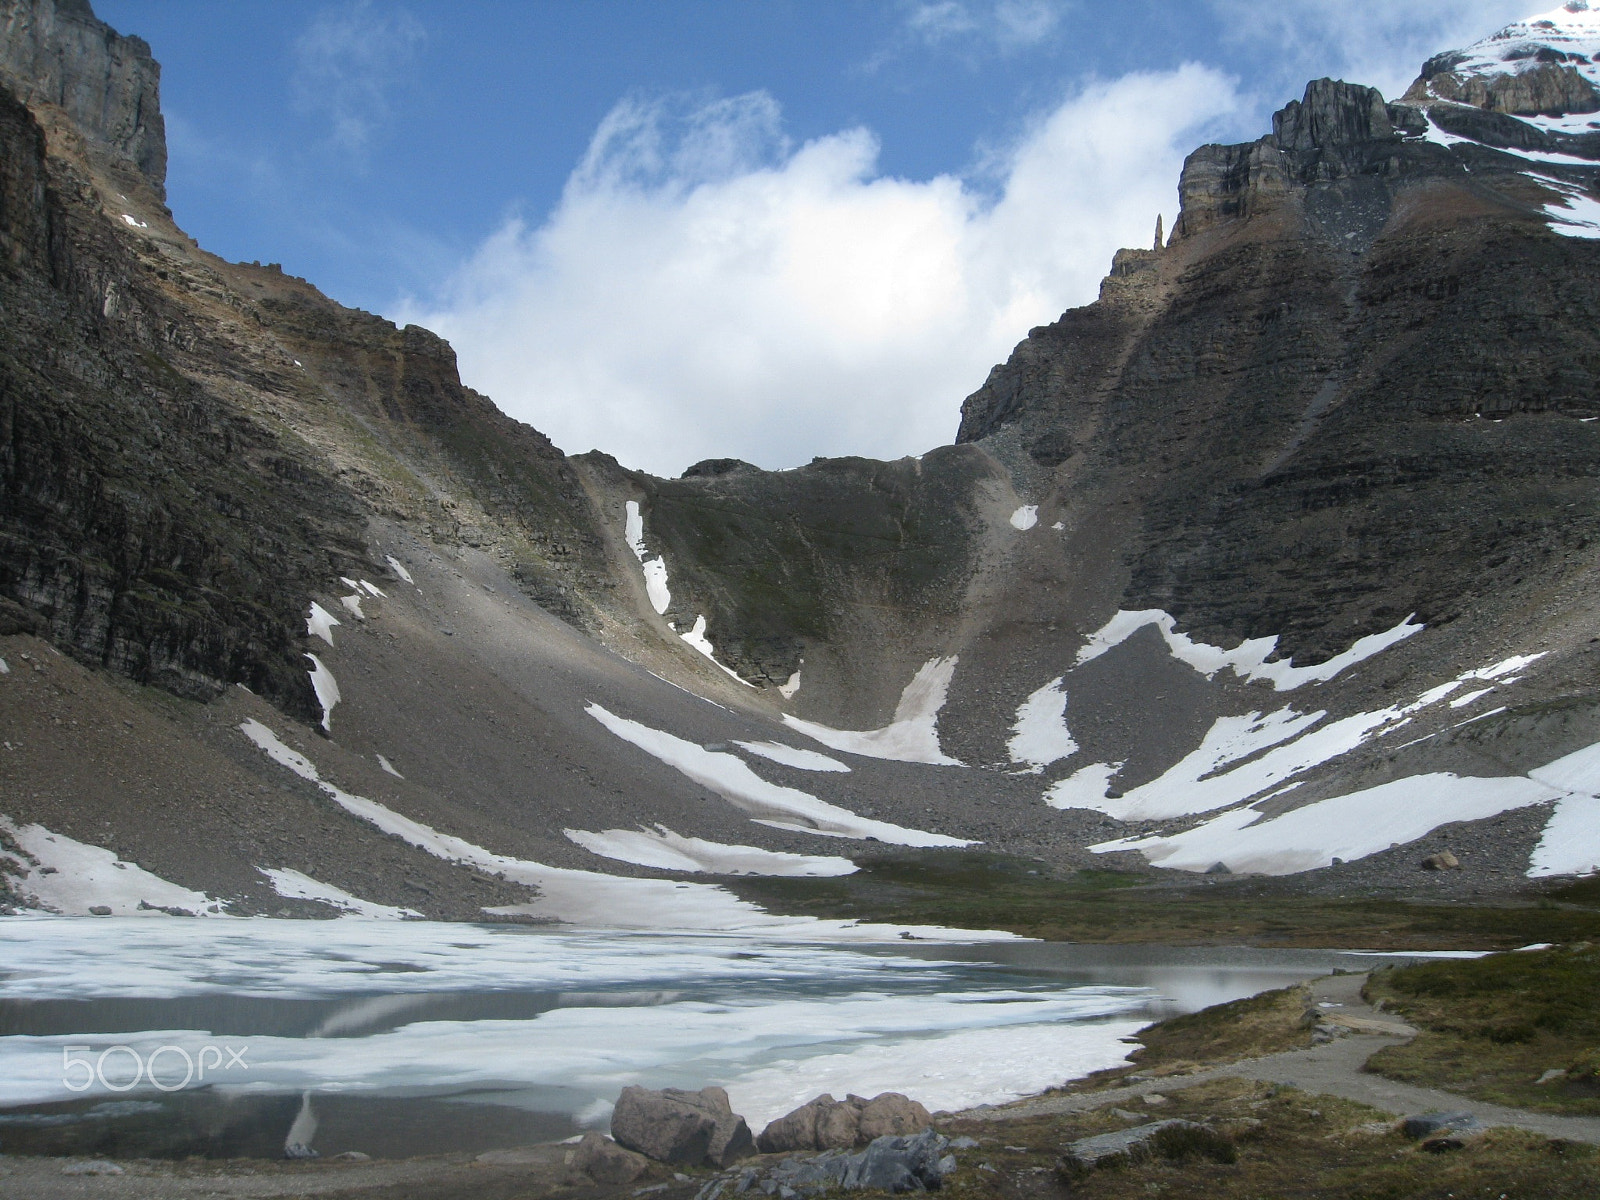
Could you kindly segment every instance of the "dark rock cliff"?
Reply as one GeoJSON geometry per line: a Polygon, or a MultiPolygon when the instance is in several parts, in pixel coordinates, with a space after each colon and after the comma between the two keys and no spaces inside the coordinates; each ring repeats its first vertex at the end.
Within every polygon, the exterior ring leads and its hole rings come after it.
{"type": "Polygon", "coordinates": [[[1416,611],[1428,623],[1448,622],[1486,595],[1525,591],[1570,571],[1600,530],[1594,483],[1600,472],[1600,355],[1592,314],[1600,300],[1600,243],[1553,234],[1541,208],[1553,194],[1493,148],[1423,141],[1424,114],[1363,87],[1323,80],[1274,117],[1274,133],[1246,146],[1205,146],[1188,158],[1180,187],[1183,215],[1162,252],[1123,252],[1097,303],[1034,332],[964,405],[959,441],[1025,447],[1061,495],[1088,505],[1133,504],[1137,523],[1120,555],[1125,581],[1122,608],[1163,607],[1212,641],[1284,632],[1283,650],[1315,658],[1416,611]]]}
{"type": "Polygon", "coordinates": [[[93,149],[134,163],[158,195],[163,193],[167,161],[164,124],[159,105],[159,65],[152,59],[149,45],[138,37],[123,37],[95,17],[86,0],[0,0],[0,79],[26,104],[43,101],[62,111],[93,149]]]}

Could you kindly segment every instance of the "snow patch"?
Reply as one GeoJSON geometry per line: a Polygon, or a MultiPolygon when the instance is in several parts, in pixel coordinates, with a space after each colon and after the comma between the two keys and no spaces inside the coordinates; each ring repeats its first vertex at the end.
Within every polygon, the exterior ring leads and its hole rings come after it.
{"type": "Polygon", "coordinates": [[[841,731],[785,713],[781,718],[786,725],[833,749],[868,757],[940,765],[963,765],[960,761],[944,754],[940,748],[937,733],[937,717],[945,702],[958,657],[929,659],[903,690],[892,724],[883,728],[869,731],[841,731]]]}
{"type": "Polygon", "coordinates": [[[1335,857],[1351,862],[1389,848],[1393,843],[1411,844],[1442,824],[1483,819],[1506,811],[1551,801],[1560,793],[1527,777],[1463,778],[1448,772],[1414,776],[1314,803],[1267,820],[1251,808],[1234,809],[1179,835],[1121,839],[1088,847],[1096,853],[1139,849],[1155,867],[1202,872],[1221,861],[1234,873],[1289,874],[1329,866],[1335,857]]]}
{"type": "Polygon", "coordinates": [[[796,670],[785,683],[779,686],[778,690],[785,700],[791,700],[801,687],[801,670],[796,670]]]}
{"type": "Polygon", "coordinates": [[[1092,808],[1103,801],[1111,779],[1121,767],[1121,763],[1095,763],[1080,768],[1072,775],[1053,784],[1045,793],[1044,799],[1047,804],[1057,809],[1080,808],[1092,808]]]}
{"type": "Polygon", "coordinates": [[[49,912],[86,917],[94,907],[110,908],[112,916],[164,916],[162,909],[176,909],[198,916],[224,916],[222,903],[208,895],[174,884],[132,863],[121,860],[112,851],[78,841],[35,824],[19,826],[0,815],[0,826],[33,863],[0,852],[0,859],[7,859],[23,869],[14,890],[49,912]]]}
{"type": "Polygon", "coordinates": [[[434,855],[539,890],[532,902],[486,910],[493,915],[528,915],[567,923],[643,931],[748,933],[794,941],[899,941],[902,931],[928,940],[974,942],[1014,939],[1014,935],[996,931],[947,930],[940,927],[868,925],[853,922],[775,916],[717,886],[676,881],[627,878],[554,867],[501,855],[398,814],[377,802],[348,793],[320,778],[316,768],[305,756],[285,746],[268,727],[251,718],[238,728],[270,758],[323,789],[338,806],[382,831],[434,855]]]}
{"type": "Polygon", "coordinates": [[[355,916],[372,919],[422,919],[422,914],[412,909],[383,905],[361,899],[330,884],[324,883],[293,869],[258,868],[259,872],[268,878],[276,894],[284,898],[309,900],[325,904],[355,916]]]}
{"type": "Polygon", "coordinates": [[[148,224],[130,214],[125,213],[121,215],[122,221],[130,227],[142,229],[148,228],[148,224]]]}
{"type": "Polygon", "coordinates": [[[833,877],[855,873],[859,868],[848,858],[833,856],[813,856],[775,852],[751,846],[722,844],[681,836],[659,824],[654,829],[589,831],[564,829],[566,838],[597,855],[655,869],[699,873],[793,877],[833,877]]]}
{"type": "Polygon", "coordinates": [[[749,752],[778,763],[803,770],[837,773],[850,773],[851,767],[831,757],[814,751],[796,748],[776,742],[757,742],[736,740],[732,743],[749,752]]]}
{"type": "Polygon", "coordinates": [[[414,586],[414,580],[408,569],[392,555],[386,555],[385,560],[394,574],[405,582],[414,586]]]}
{"type": "Polygon", "coordinates": [[[344,608],[358,619],[363,621],[367,620],[361,609],[362,595],[358,592],[351,595],[340,597],[340,603],[344,608]]]}
{"type": "Polygon", "coordinates": [[[341,625],[341,621],[321,607],[317,602],[313,601],[310,606],[307,622],[307,636],[319,637],[326,642],[329,647],[333,646],[332,628],[341,625]]]}
{"type": "Polygon", "coordinates": [[[303,655],[313,663],[313,669],[309,674],[316,697],[323,711],[322,728],[331,733],[331,710],[340,702],[341,697],[337,682],[334,676],[316,655],[307,653],[303,655]]]}
{"type": "Polygon", "coordinates": [[[9,666],[3,658],[0,658],[0,675],[9,674],[11,670],[9,666]]]}
{"type": "Polygon", "coordinates": [[[712,751],[668,733],[616,715],[592,702],[585,710],[616,736],[620,737],[717,794],[758,821],[779,828],[855,839],[874,839],[891,844],[913,846],[967,846],[972,842],[862,817],[799,790],[774,784],[760,778],[744,761],[734,754],[712,751]]]}
{"type": "Polygon", "coordinates": [[[1016,530],[1025,531],[1032,528],[1037,524],[1038,516],[1038,505],[1025,505],[1017,508],[1010,516],[1009,522],[1016,530]]]}
{"type": "Polygon", "coordinates": [[[679,635],[681,639],[704,656],[731,678],[747,687],[755,687],[715,657],[714,647],[706,636],[707,624],[706,617],[702,614],[697,616],[694,626],[688,633],[679,635]]]}
{"type": "Polygon", "coordinates": [[[1069,730],[1066,721],[1067,694],[1064,689],[1062,677],[1057,677],[1034,692],[1019,707],[1011,738],[1007,745],[1011,761],[1031,765],[1036,773],[1048,766],[1077,752],[1079,747],[1069,730]]]}
{"type": "Polygon", "coordinates": [[[405,778],[391,763],[386,757],[378,753],[375,757],[381,769],[388,774],[396,778],[403,779],[405,778]]]}
{"type": "Polygon", "coordinates": [[[1326,682],[1352,666],[1423,630],[1424,624],[1412,624],[1414,614],[1391,629],[1359,638],[1349,649],[1320,664],[1296,668],[1290,660],[1266,661],[1276,651],[1278,636],[1245,640],[1232,650],[1196,641],[1176,630],[1176,619],[1162,610],[1120,611],[1086,641],[1075,660],[1079,666],[1104,654],[1146,626],[1157,627],[1172,654],[1209,679],[1228,666],[1244,681],[1270,680],[1277,691],[1293,690],[1307,683],[1326,682]]]}
{"type": "Polygon", "coordinates": [[[665,613],[670,605],[670,593],[667,580],[667,569],[664,557],[649,558],[644,542],[644,531],[643,520],[638,501],[626,501],[625,538],[630,548],[640,562],[646,586],[647,595],[654,610],[660,615],[665,613]]]}
{"type": "Polygon", "coordinates": [[[385,593],[375,585],[363,578],[359,582],[360,588],[364,590],[372,596],[376,598],[387,598],[385,593]]]}

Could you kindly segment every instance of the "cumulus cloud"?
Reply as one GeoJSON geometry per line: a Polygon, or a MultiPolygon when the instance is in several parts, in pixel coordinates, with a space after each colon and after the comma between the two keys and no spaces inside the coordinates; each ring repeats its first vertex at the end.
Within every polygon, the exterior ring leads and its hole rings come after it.
{"type": "Polygon", "coordinates": [[[779,106],[763,92],[712,101],[626,99],[603,121],[556,209],[539,224],[509,219],[428,303],[408,303],[399,316],[434,328],[456,344],[465,380],[572,452],[599,446],[630,465],[669,475],[706,456],[738,456],[772,468],[848,453],[894,458],[950,441],[962,399],[1031,327],[1093,298],[1115,248],[1148,244],[1158,211],[1172,227],[1177,175],[1184,154],[1237,107],[1233,81],[1211,68],[1191,65],[1085,85],[1039,119],[996,162],[992,188],[950,175],[914,181],[882,175],[874,135],[858,127],[794,146],[784,137],[779,106]]]}
{"type": "Polygon", "coordinates": [[[422,25],[403,9],[375,14],[369,0],[352,0],[321,10],[294,44],[294,69],[290,84],[297,110],[326,117],[330,124],[330,138],[336,147],[351,152],[363,151],[376,129],[389,115],[388,93],[403,76],[425,36],[422,25]]]}
{"type": "MultiPolygon", "coordinates": [[[[1249,48],[1264,70],[1256,86],[1296,90],[1308,78],[1330,75],[1378,87],[1388,98],[1397,98],[1416,77],[1423,62],[1437,52],[1470,44],[1544,6],[1536,0],[1387,0],[1383,3],[1353,3],[1349,0],[1212,0],[1213,9],[1223,22],[1229,39],[1249,48]]],[[[1291,96],[1272,96],[1274,107],[1291,96]]]]}

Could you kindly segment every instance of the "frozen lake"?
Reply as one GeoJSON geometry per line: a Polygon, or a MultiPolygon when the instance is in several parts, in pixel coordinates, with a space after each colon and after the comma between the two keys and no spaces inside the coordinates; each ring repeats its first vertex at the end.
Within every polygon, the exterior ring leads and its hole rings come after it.
{"type": "Polygon", "coordinates": [[[0,921],[0,1150],[148,1155],[280,1155],[293,1121],[324,1155],[353,1149],[378,1156],[481,1149],[558,1139],[606,1121],[622,1086],[723,1086],[754,1129],[818,1094],[905,1092],[937,1111],[1012,1099],[1122,1061],[1126,1037],[1151,1020],[1377,959],[1324,951],[1078,946],[1023,942],[846,944],[426,922],[47,918],[0,921]]]}

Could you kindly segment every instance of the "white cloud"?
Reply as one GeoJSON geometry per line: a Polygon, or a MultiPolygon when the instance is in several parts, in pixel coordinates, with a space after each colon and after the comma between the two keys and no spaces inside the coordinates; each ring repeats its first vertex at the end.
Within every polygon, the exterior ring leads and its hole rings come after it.
{"type": "Polygon", "coordinates": [[[1539,0],[1385,0],[1381,3],[1346,0],[1212,0],[1213,8],[1228,29],[1229,39],[1252,49],[1265,72],[1257,86],[1294,89],[1294,95],[1268,96],[1273,108],[1298,95],[1305,79],[1330,75],[1377,87],[1390,99],[1397,98],[1416,77],[1423,62],[1435,53],[1468,45],[1543,6],[1539,0]]]}
{"type": "Polygon", "coordinates": [[[1034,46],[1046,41],[1059,27],[1065,6],[1059,0],[926,0],[909,6],[905,20],[905,30],[914,38],[930,45],[945,44],[957,39],[968,45],[974,38],[988,43],[999,52],[1008,53],[1034,46]]]}
{"type": "Polygon", "coordinates": [[[793,147],[783,137],[777,104],[763,93],[695,105],[627,99],[605,119],[555,211],[538,227],[510,219],[464,264],[433,303],[404,305],[401,318],[429,325],[456,344],[465,380],[572,452],[600,446],[630,465],[669,474],[700,458],[733,454],[773,468],[846,452],[892,458],[950,441],[961,401],[1030,328],[1092,298],[1115,248],[1148,244],[1158,211],[1172,224],[1178,171],[1184,154],[1237,105],[1232,81],[1211,68],[1190,66],[1087,85],[1045,115],[999,160],[994,198],[951,175],[918,182],[879,174],[875,136],[857,127],[793,147]]]}
{"type": "Polygon", "coordinates": [[[290,82],[295,104],[300,111],[324,116],[330,122],[332,142],[341,150],[360,152],[389,113],[388,95],[414,57],[426,34],[418,21],[402,9],[379,15],[373,12],[370,0],[351,0],[320,11],[294,45],[295,68],[290,82]]]}

